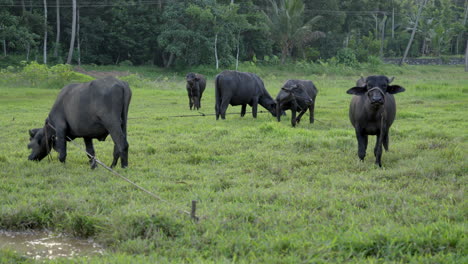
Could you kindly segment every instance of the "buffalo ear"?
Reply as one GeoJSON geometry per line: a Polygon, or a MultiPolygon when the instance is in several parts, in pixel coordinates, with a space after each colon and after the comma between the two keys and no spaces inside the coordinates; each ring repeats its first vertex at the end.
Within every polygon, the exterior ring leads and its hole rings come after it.
{"type": "Polygon", "coordinates": [[[367,92],[367,88],[365,87],[354,87],[347,90],[347,92],[348,94],[361,95],[365,94],[367,92]]]}
{"type": "Polygon", "coordinates": [[[398,93],[406,91],[404,90],[406,89],[398,85],[392,85],[387,87],[387,92],[390,94],[394,94],[398,93]]]}
{"type": "Polygon", "coordinates": [[[29,132],[30,137],[32,138],[36,135],[39,130],[39,128],[34,128],[36,129],[30,129],[29,132]]]}
{"type": "Polygon", "coordinates": [[[361,75],[360,79],[356,82],[357,86],[364,87],[366,86],[367,79],[368,78],[361,75]]]}

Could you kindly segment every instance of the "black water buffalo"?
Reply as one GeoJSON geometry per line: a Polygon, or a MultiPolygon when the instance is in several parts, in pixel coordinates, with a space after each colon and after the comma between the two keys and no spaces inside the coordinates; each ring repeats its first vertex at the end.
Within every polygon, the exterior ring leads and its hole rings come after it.
{"type": "Polygon", "coordinates": [[[351,101],[349,112],[349,117],[351,122],[354,127],[358,143],[358,155],[361,160],[364,160],[368,143],[368,135],[376,135],[377,137],[374,152],[376,158],[376,162],[381,168],[382,144],[388,152],[389,138],[389,129],[395,119],[396,111],[396,104],[393,94],[404,92],[404,88],[398,85],[389,85],[393,80],[393,78],[390,79],[385,76],[371,76],[357,80],[357,85],[346,92],[354,95],[351,101]]]}
{"type": "Polygon", "coordinates": [[[188,73],[186,76],[186,80],[187,82],[186,87],[189,99],[189,102],[190,110],[194,109],[198,110],[201,106],[201,98],[206,86],[206,80],[204,76],[200,74],[194,73],[188,73]]]}
{"type": "Polygon", "coordinates": [[[290,109],[292,113],[291,122],[293,127],[298,123],[299,123],[302,116],[308,109],[310,116],[310,123],[314,123],[314,115],[315,99],[317,95],[318,91],[314,84],[310,81],[306,80],[288,80],[283,86],[278,94],[276,98],[277,105],[276,112],[276,116],[279,123],[281,116],[281,111],[288,110],[290,109]],[[296,119],[296,113],[298,110],[300,112],[296,119]]]}
{"type": "MultiPolygon", "coordinates": [[[[131,91],[127,83],[112,77],[95,80],[85,83],[71,84],[64,87],[59,94],[46,120],[43,128],[33,129],[29,130],[30,138],[30,142],[27,147],[33,150],[29,156],[29,160],[39,161],[48,155],[52,147],[59,153],[59,160],[64,163],[66,159],[66,142],[79,137],[83,137],[86,147],[86,151],[93,156],[95,155],[92,139],[95,138],[103,142],[110,133],[114,143],[113,161],[111,167],[116,166],[119,156],[121,160],[122,167],[128,167],[127,119],[128,111],[131,95],[131,91]]],[[[90,157],[91,168],[95,168],[96,164],[95,160],[90,157]]]]}
{"type": "Polygon", "coordinates": [[[215,107],[216,113],[216,119],[218,120],[220,115],[222,119],[225,119],[226,110],[229,104],[233,106],[242,105],[241,116],[244,116],[246,112],[246,105],[249,104],[252,108],[253,117],[256,118],[258,105],[259,104],[265,108],[274,116],[276,116],[276,103],[269,94],[267,90],[265,89],[263,81],[255,74],[251,73],[234,71],[223,71],[215,77],[215,91],[216,103],[215,107]]]}

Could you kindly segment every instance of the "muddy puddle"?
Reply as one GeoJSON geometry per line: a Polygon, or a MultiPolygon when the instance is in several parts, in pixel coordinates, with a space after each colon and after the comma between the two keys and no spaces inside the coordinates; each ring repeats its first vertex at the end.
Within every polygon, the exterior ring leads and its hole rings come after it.
{"type": "Polygon", "coordinates": [[[4,231],[0,230],[0,249],[10,249],[22,255],[35,259],[42,259],[69,258],[96,255],[101,255],[104,253],[104,249],[99,245],[90,240],[85,240],[68,237],[64,235],[47,232],[38,232],[34,231],[24,232],[18,232],[4,231]]]}

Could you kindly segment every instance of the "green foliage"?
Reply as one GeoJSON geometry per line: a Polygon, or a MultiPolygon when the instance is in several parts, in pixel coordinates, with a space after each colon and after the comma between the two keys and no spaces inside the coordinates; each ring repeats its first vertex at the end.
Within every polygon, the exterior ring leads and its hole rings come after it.
{"type": "Polygon", "coordinates": [[[99,225],[96,220],[91,217],[84,215],[73,213],[69,214],[67,214],[66,226],[65,230],[77,237],[86,238],[96,235],[97,231],[99,225]]]}
{"type": "Polygon", "coordinates": [[[315,61],[319,59],[320,57],[320,51],[318,49],[311,47],[307,47],[305,51],[305,58],[310,61],[315,61]]]}
{"type": "Polygon", "coordinates": [[[4,40],[7,44],[8,48],[15,49],[26,49],[26,47],[37,44],[39,36],[36,31],[29,23],[37,22],[38,17],[26,11],[23,17],[16,16],[9,12],[5,9],[0,10],[0,40],[4,40]]]}
{"type": "Polygon", "coordinates": [[[72,71],[72,65],[60,64],[50,67],[46,65],[38,63],[34,61],[27,63],[23,60],[22,67],[10,67],[5,70],[0,70],[0,84],[21,87],[27,86],[28,87],[52,88],[59,89],[72,82],[83,82],[92,80],[92,77],[72,71]]]}
{"type": "Polygon", "coordinates": [[[337,53],[336,60],[337,58],[337,63],[352,67],[357,65],[358,61],[356,57],[355,53],[352,49],[348,48],[341,48],[337,53]]]}
{"type": "Polygon", "coordinates": [[[356,59],[360,62],[367,62],[369,58],[369,56],[377,56],[379,55],[380,45],[380,40],[375,38],[374,37],[372,32],[369,32],[369,36],[364,36],[360,39],[354,38],[350,40],[349,47],[351,49],[355,52],[356,56],[356,59]]]}
{"type": "Polygon", "coordinates": [[[126,67],[130,66],[133,66],[133,64],[130,60],[126,60],[121,62],[120,61],[119,66],[128,66],[126,67]]]}
{"type": "MultiPolygon", "coordinates": [[[[354,0],[264,0],[219,1],[210,0],[158,1],[151,3],[143,1],[117,0],[110,5],[102,0],[98,0],[91,8],[82,2],[79,16],[81,49],[74,52],[73,63],[77,63],[78,55],[83,64],[112,65],[157,65],[162,67],[178,69],[185,66],[215,65],[214,40],[217,35],[218,60],[222,68],[230,67],[236,61],[238,52],[240,61],[252,61],[252,57],[279,56],[284,64],[288,59],[292,64],[296,60],[326,60],[336,56],[338,51],[344,47],[353,49],[359,62],[367,62],[368,56],[381,56],[379,47],[382,43],[384,56],[396,57],[401,56],[408,42],[420,1],[354,0]],[[392,18],[393,10],[396,15],[392,18]]],[[[430,0],[423,10],[412,48],[409,53],[410,57],[452,55],[463,54],[466,39],[466,26],[463,21],[465,9],[464,1],[442,0],[430,0]]],[[[0,67],[4,68],[22,60],[42,60],[43,52],[44,18],[42,5],[29,5],[25,2],[25,9],[21,5],[7,6],[0,11],[0,44],[3,53],[0,59],[0,67]]],[[[72,8],[60,9],[61,30],[59,44],[55,43],[57,14],[54,8],[49,8],[47,25],[48,37],[48,64],[63,63],[67,55],[71,36],[72,8]]]]}
{"type": "Polygon", "coordinates": [[[280,0],[278,5],[277,1],[270,1],[271,5],[271,11],[264,14],[271,33],[272,38],[281,49],[281,62],[284,64],[287,57],[289,57],[294,47],[301,48],[306,44],[314,40],[324,36],[323,32],[313,30],[318,21],[323,17],[319,16],[315,16],[305,22],[304,14],[305,6],[302,0],[280,0]]]}
{"type": "Polygon", "coordinates": [[[262,61],[263,64],[268,65],[278,65],[280,61],[279,57],[275,55],[271,56],[271,57],[267,55],[265,56],[264,57],[262,61]]]}
{"type": "Polygon", "coordinates": [[[446,56],[441,56],[440,58],[443,64],[448,64],[450,61],[450,57],[446,56]]]}
{"type": "Polygon", "coordinates": [[[375,56],[371,56],[373,55],[369,56],[368,56],[367,60],[368,64],[372,67],[378,67],[382,65],[383,63],[383,61],[379,58],[381,57],[375,56]]]}
{"type": "Polygon", "coordinates": [[[9,264],[30,264],[34,263],[34,261],[28,257],[22,256],[19,254],[14,252],[14,251],[6,249],[0,249],[0,263],[9,264]]]}

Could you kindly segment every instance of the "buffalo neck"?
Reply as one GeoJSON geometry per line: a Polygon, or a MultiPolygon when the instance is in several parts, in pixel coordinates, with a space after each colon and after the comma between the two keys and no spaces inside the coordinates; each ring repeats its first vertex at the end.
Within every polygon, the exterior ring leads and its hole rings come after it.
{"type": "Polygon", "coordinates": [[[358,105],[362,105],[362,112],[365,116],[366,121],[367,120],[377,120],[381,119],[385,112],[385,104],[377,105],[373,105],[370,101],[370,100],[367,95],[360,96],[360,99],[364,101],[362,104],[358,104],[358,105]]]}
{"type": "Polygon", "coordinates": [[[273,100],[269,94],[263,94],[259,99],[259,104],[270,111],[271,112],[276,110],[271,106],[274,106],[276,104],[274,100],[273,100]]]}

